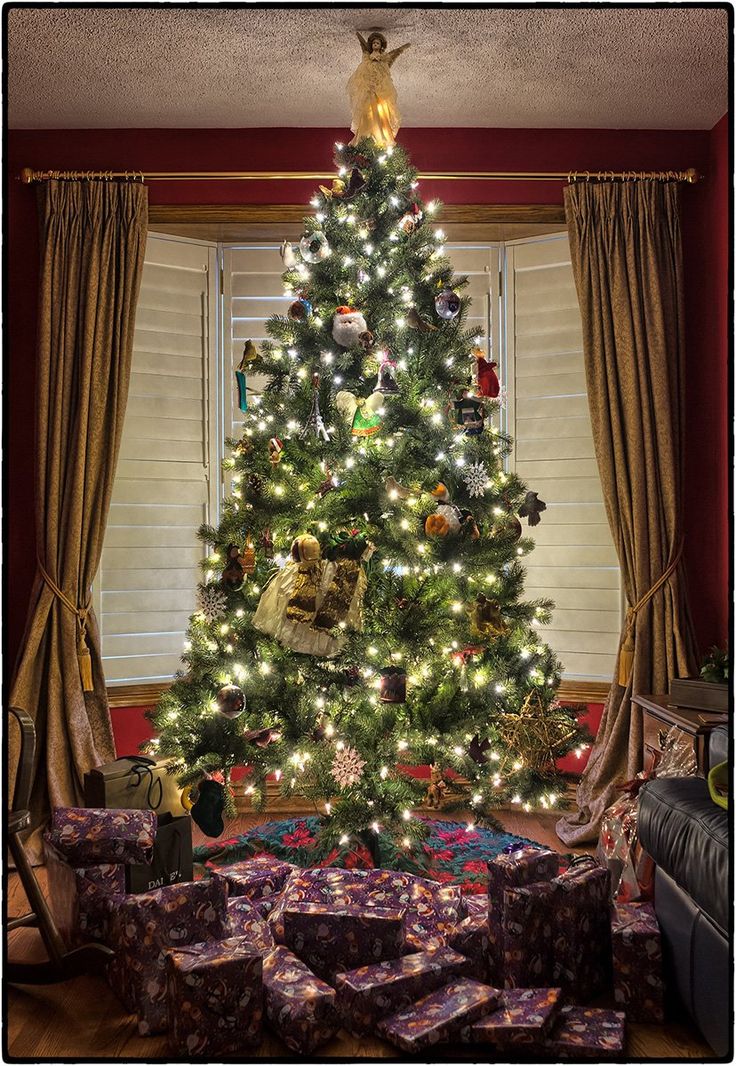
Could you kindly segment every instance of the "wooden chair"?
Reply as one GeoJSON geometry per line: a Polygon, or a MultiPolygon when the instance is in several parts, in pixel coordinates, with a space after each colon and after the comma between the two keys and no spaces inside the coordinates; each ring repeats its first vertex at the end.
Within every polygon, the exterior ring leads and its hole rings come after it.
{"type": "Polygon", "coordinates": [[[90,943],[69,951],[65,946],[27,856],[19,834],[30,825],[30,796],[35,748],[35,729],[33,720],[24,710],[10,707],[9,712],[17,721],[21,734],[20,760],[11,810],[7,813],[7,834],[8,846],[27,899],[32,909],[28,914],[7,919],[7,933],[24,925],[38,928],[49,957],[47,962],[33,963],[7,962],[4,969],[5,978],[11,983],[24,984],[44,984],[64,981],[85,973],[101,973],[115,953],[101,944],[90,943]]]}

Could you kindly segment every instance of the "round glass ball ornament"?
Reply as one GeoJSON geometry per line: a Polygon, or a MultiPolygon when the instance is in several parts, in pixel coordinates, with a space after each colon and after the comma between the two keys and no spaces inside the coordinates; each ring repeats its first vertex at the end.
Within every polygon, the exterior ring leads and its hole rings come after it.
{"type": "Polygon", "coordinates": [[[246,700],[243,690],[237,685],[230,684],[222,687],[217,694],[217,703],[219,712],[225,717],[229,719],[235,719],[245,710],[246,700]]]}
{"type": "Polygon", "coordinates": [[[435,300],[435,309],[440,318],[444,320],[450,320],[456,317],[460,310],[460,298],[457,293],[447,285],[437,296],[435,300]]]}
{"type": "Polygon", "coordinates": [[[307,321],[312,315],[312,305],[310,301],[304,297],[300,297],[292,303],[288,309],[288,316],[290,320],[300,322],[307,321]]]}
{"type": "Polygon", "coordinates": [[[314,263],[321,262],[330,255],[330,247],[325,234],[319,231],[315,231],[302,237],[300,241],[299,247],[302,258],[309,263],[314,263]]]}

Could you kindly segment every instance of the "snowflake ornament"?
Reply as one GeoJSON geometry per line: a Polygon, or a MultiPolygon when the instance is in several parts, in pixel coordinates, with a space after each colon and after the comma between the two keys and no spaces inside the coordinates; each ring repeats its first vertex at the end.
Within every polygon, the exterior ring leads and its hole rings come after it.
{"type": "Polygon", "coordinates": [[[484,496],[486,486],[488,481],[488,472],[483,462],[476,462],[469,466],[464,476],[464,480],[467,488],[468,494],[472,497],[484,496]]]}
{"type": "Polygon", "coordinates": [[[336,751],[331,768],[332,776],[341,788],[346,788],[356,783],[362,776],[365,762],[353,747],[345,747],[344,749],[336,751]]]}
{"type": "Polygon", "coordinates": [[[197,598],[198,609],[204,615],[206,622],[211,623],[224,616],[226,609],[227,600],[224,591],[215,585],[200,585],[198,589],[197,598]]]}

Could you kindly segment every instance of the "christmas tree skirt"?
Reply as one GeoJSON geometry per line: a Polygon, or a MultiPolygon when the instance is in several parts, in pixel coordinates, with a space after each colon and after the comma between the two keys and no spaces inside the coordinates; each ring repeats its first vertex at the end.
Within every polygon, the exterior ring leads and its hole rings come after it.
{"type": "MultiPolygon", "coordinates": [[[[412,854],[397,851],[383,865],[407,870],[444,883],[463,885],[467,893],[485,892],[487,885],[487,862],[512,845],[536,844],[526,838],[478,826],[469,831],[463,822],[423,819],[428,832],[423,841],[415,846],[412,854]]],[[[224,865],[257,855],[267,854],[303,867],[338,866],[349,868],[369,868],[377,865],[368,848],[357,842],[329,849],[319,843],[318,836],[321,819],[316,815],[301,818],[273,821],[257,826],[238,836],[197,847],[194,853],[195,862],[213,865],[224,865]]]]}

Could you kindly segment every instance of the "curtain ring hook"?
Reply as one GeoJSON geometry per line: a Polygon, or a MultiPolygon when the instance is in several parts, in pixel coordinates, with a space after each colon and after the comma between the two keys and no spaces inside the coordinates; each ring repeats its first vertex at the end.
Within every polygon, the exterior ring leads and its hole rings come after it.
{"type": "Polygon", "coordinates": [[[586,183],[589,183],[590,181],[590,172],[586,170],[585,173],[585,177],[586,183]]]}

